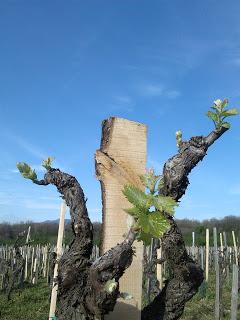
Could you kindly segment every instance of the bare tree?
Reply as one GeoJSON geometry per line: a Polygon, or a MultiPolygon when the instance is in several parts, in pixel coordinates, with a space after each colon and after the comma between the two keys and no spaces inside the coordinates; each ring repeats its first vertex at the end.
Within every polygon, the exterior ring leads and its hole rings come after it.
{"type": "MultiPolygon", "coordinates": [[[[35,173],[30,167],[23,163],[18,164],[19,169],[25,178],[29,178],[36,184],[45,186],[50,184],[55,185],[70,209],[72,230],[74,237],[69,249],[65,251],[59,262],[58,291],[58,320],[85,320],[102,319],[104,315],[113,310],[119,294],[119,280],[125,271],[131,264],[134,251],[133,246],[138,230],[132,227],[122,242],[106,252],[97,261],[91,262],[90,257],[93,245],[93,227],[88,215],[84,193],[76,178],[57,169],[51,167],[51,158],[43,162],[47,172],[42,180],[38,180],[35,173]],[[109,281],[113,281],[113,285],[110,291],[108,285],[109,281]]],[[[165,214],[171,226],[161,239],[164,258],[167,262],[171,271],[172,277],[167,280],[163,289],[148,306],[142,310],[142,320],[179,319],[183,312],[186,302],[192,298],[196,293],[203,280],[203,270],[188,256],[182,235],[173,217],[165,214]]],[[[177,140],[179,148],[178,153],[166,161],[162,174],[164,183],[159,193],[163,195],[172,197],[175,201],[179,201],[184,194],[189,183],[188,176],[192,169],[204,158],[209,147],[227,131],[230,125],[223,121],[223,111],[227,111],[233,115],[237,113],[236,109],[224,110],[227,100],[222,101],[218,100],[213,103],[218,118],[213,115],[207,114],[215,122],[215,129],[207,136],[196,136],[187,141],[182,141],[180,132],[178,132],[177,140]]]]}

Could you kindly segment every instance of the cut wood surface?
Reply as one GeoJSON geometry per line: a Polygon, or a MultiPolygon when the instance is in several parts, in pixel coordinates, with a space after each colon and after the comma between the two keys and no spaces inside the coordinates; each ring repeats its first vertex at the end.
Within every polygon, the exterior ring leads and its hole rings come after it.
{"type": "MultiPolygon", "coordinates": [[[[147,127],[143,124],[119,118],[109,118],[103,122],[102,133],[101,148],[96,153],[96,174],[101,183],[102,191],[103,213],[103,229],[101,254],[105,252],[112,247],[124,239],[124,234],[128,231],[127,220],[127,215],[123,210],[131,206],[125,197],[122,192],[124,185],[131,184],[142,187],[140,176],[145,173],[146,163],[146,149],[147,127]]],[[[134,299],[128,300],[119,299],[113,312],[106,316],[105,319],[129,319],[134,320],[141,319],[142,270],[143,244],[139,242],[134,243],[136,254],[131,265],[126,271],[120,282],[120,292],[126,292],[132,295],[134,299]]]]}

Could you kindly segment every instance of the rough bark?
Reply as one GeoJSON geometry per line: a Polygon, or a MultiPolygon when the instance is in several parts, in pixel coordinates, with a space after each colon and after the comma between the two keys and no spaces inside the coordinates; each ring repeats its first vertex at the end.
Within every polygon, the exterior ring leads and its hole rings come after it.
{"type": "Polygon", "coordinates": [[[74,238],[67,251],[65,251],[59,262],[58,285],[58,316],[59,320],[68,319],[87,319],[88,310],[85,309],[85,304],[84,300],[87,293],[86,289],[90,264],[90,257],[92,250],[93,229],[92,224],[89,218],[86,206],[86,202],[83,191],[77,180],[72,176],[62,172],[58,169],[49,168],[43,180],[35,180],[34,183],[41,185],[46,185],[51,184],[55,185],[70,209],[71,223],[74,238]]]}
{"type": "MultiPolygon", "coordinates": [[[[173,218],[168,216],[171,226],[170,230],[164,234],[161,240],[164,260],[166,260],[173,276],[167,282],[163,289],[148,306],[143,309],[142,314],[142,320],[159,320],[166,319],[170,320],[179,319],[183,312],[186,302],[190,300],[196,293],[204,278],[203,271],[187,254],[182,234],[173,218]]],[[[189,183],[188,179],[188,175],[191,171],[205,156],[208,148],[228,129],[223,128],[219,131],[213,131],[206,137],[201,136],[193,137],[188,141],[182,143],[179,148],[179,153],[168,160],[164,165],[163,174],[164,183],[163,187],[160,191],[161,194],[172,197],[178,201],[184,194],[189,183]]]]}
{"type": "MultiPolygon", "coordinates": [[[[123,242],[117,245],[91,264],[90,259],[92,248],[92,225],[89,219],[86,207],[86,201],[82,189],[75,178],[57,169],[50,168],[45,175],[43,180],[37,180],[33,182],[42,185],[54,184],[62,195],[70,209],[74,238],[69,248],[59,261],[59,272],[58,281],[59,285],[58,298],[58,320],[85,320],[102,319],[104,315],[113,309],[119,294],[119,285],[110,293],[106,292],[105,285],[107,281],[113,279],[117,282],[131,263],[134,252],[132,246],[136,236],[135,231],[131,229],[123,242]]],[[[142,320],[177,319],[181,316],[186,302],[195,294],[203,279],[203,271],[187,254],[182,235],[173,218],[168,216],[171,226],[170,230],[163,235],[162,242],[163,255],[173,273],[173,277],[169,279],[161,292],[142,312],[142,320]]],[[[164,195],[171,196],[178,201],[185,192],[189,182],[187,177],[190,172],[205,155],[209,146],[228,129],[222,128],[219,132],[215,131],[206,137],[193,137],[188,141],[181,144],[178,154],[167,161],[163,168],[164,187],[160,192],[164,195]]]]}

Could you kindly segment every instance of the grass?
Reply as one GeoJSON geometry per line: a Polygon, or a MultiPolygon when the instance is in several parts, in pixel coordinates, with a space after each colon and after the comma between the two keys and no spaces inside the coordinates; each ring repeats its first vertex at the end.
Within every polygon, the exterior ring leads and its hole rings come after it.
{"type": "Polygon", "coordinates": [[[23,290],[14,290],[11,295],[11,300],[7,302],[6,296],[2,293],[0,293],[0,320],[32,320],[30,319],[38,320],[44,320],[48,319],[49,305],[49,288],[46,283],[46,280],[41,280],[38,285],[32,286],[26,284],[23,290]]]}
{"type": "MultiPolygon", "coordinates": [[[[197,294],[186,304],[183,316],[180,318],[183,320],[214,320],[215,300],[215,277],[212,275],[210,276],[208,284],[204,283],[197,294]]],[[[226,280],[222,288],[222,319],[226,320],[230,320],[231,300],[231,280],[228,284],[226,280]]],[[[238,315],[237,319],[240,319],[240,310],[238,310],[238,315]]]]}
{"type": "MultiPolygon", "coordinates": [[[[37,285],[33,286],[29,285],[25,285],[25,287],[22,291],[18,290],[14,290],[11,296],[11,300],[7,301],[4,294],[0,292],[0,319],[3,320],[44,320],[48,319],[49,305],[49,288],[46,283],[46,280],[41,280],[37,285]]],[[[215,279],[211,275],[208,285],[203,285],[193,299],[186,304],[185,310],[181,320],[214,320],[215,287],[214,283],[215,279]]],[[[222,319],[226,320],[230,318],[231,292],[231,283],[224,285],[222,292],[223,296],[223,311],[224,315],[222,319]]],[[[238,319],[240,319],[240,309],[239,312],[238,319]]]]}

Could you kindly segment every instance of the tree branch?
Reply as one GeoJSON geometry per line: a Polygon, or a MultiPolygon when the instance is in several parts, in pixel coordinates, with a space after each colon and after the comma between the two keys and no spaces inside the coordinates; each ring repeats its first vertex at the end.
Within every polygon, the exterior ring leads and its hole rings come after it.
{"type": "Polygon", "coordinates": [[[93,227],[91,222],[88,216],[85,197],[82,189],[76,178],[66,173],[60,171],[59,169],[49,168],[45,175],[43,180],[34,180],[33,182],[39,185],[45,185],[52,184],[56,186],[59,192],[62,196],[70,210],[72,230],[74,235],[74,238],[70,246],[68,251],[65,252],[61,260],[60,267],[60,276],[64,287],[65,279],[68,284],[69,280],[66,273],[61,274],[61,268],[64,269],[66,268],[65,264],[71,265],[75,263],[77,259],[84,258],[86,264],[90,256],[92,251],[93,227]]]}
{"type": "MultiPolygon", "coordinates": [[[[173,274],[172,278],[168,280],[164,288],[155,298],[151,303],[142,310],[142,320],[157,320],[170,319],[172,320],[179,319],[184,310],[185,303],[195,295],[204,278],[202,269],[188,256],[182,235],[176,223],[172,217],[168,217],[171,227],[164,235],[161,239],[163,253],[163,257],[167,262],[173,274]]],[[[212,132],[206,137],[199,136],[193,137],[188,141],[180,143],[179,153],[171,158],[165,163],[163,171],[164,186],[160,191],[161,194],[172,197],[176,200],[179,200],[185,192],[189,183],[188,179],[188,175],[195,166],[203,159],[206,154],[208,147],[212,145],[227,129],[222,127],[221,130],[212,132]]]]}

